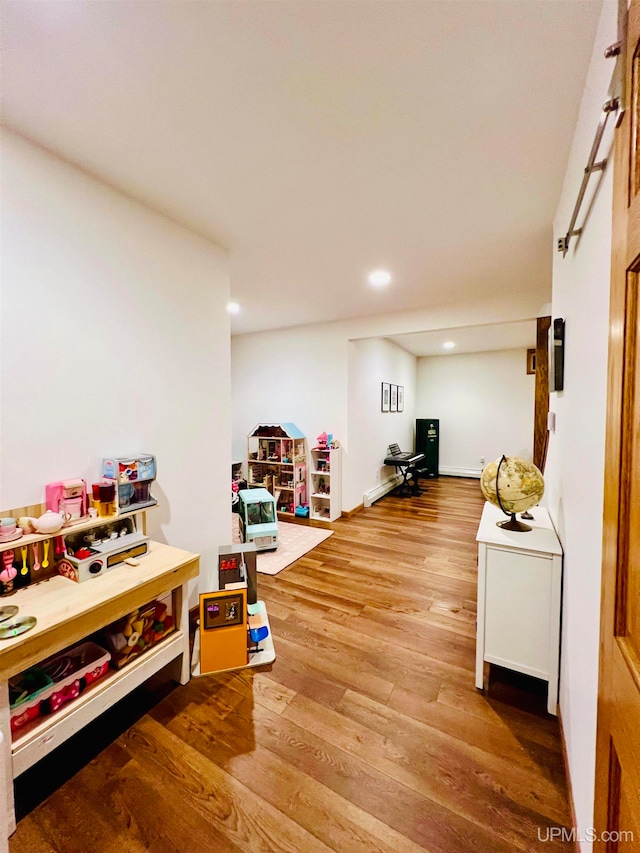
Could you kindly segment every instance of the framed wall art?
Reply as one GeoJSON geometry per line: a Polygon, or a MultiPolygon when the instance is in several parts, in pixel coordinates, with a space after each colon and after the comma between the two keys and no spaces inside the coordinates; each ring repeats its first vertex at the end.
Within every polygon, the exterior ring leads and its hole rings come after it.
{"type": "Polygon", "coordinates": [[[381,412],[390,412],[390,387],[389,383],[385,383],[383,382],[381,386],[381,412]]]}
{"type": "Polygon", "coordinates": [[[536,370],[536,348],[531,348],[527,350],[527,374],[535,374],[536,370]]]}
{"type": "Polygon", "coordinates": [[[404,386],[398,386],[397,395],[397,412],[404,412],[404,386]]]}
{"type": "Polygon", "coordinates": [[[398,410],[397,406],[398,398],[398,386],[393,384],[390,387],[390,412],[397,412],[398,410]]]}

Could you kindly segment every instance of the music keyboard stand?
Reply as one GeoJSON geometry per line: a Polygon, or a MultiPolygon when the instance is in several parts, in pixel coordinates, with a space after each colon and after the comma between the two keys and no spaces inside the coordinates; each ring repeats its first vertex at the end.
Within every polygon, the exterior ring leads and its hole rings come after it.
{"type": "Polygon", "coordinates": [[[420,494],[418,486],[419,470],[418,466],[425,458],[424,454],[420,453],[415,453],[401,452],[398,445],[389,445],[390,455],[384,459],[384,464],[395,468],[402,476],[402,482],[394,492],[399,496],[405,496],[405,489],[407,496],[416,496],[420,494]],[[413,479],[413,486],[410,484],[413,479]]]}

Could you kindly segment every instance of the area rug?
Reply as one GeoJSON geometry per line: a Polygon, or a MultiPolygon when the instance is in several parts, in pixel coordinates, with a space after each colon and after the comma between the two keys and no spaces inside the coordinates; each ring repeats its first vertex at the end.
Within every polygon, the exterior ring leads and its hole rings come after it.
{"type": "MultiPolygon", "coordinates": [[[[323,541],[332,535],[333,531],[327,529],[283,522],[279,521],[278,528],[280,543],[276,551],[257,552],[257,571],[264,574],[275,575],[317,546],[323,541]]],[[[233,539],[234,543],[240,541],[237,517],[234,513],[233,524],[234,522],[233,539]]]]}

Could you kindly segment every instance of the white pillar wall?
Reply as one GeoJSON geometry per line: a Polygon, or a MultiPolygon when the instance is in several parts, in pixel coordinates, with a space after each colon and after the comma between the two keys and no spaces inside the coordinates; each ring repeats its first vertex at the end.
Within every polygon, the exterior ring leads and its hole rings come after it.
{"type": "MultiPolygon", "coordinates": [[[[566,257],[554,251],[552,317],[566,320],[564,391],[551,393],[550,408],[556,415],[555,432],[551,433],[545,472],[546,492],[544,502],[548,507],[564,549],[564,565],[560,691],[560,704],[574,802],[582,853],[593,849],[586,830],[593,826],[593,815],[598,674],[605,445],[612,202],[612,162],[604,172],[592,177],[581,213],[582,232],[579,240],[573,239],[566,257]]],[[[554,223],[554,241],[566,234],[603,105],[607,99],[614,62],[603,57],[605,48],[617,40],[617,4],[611,0],[604,1],[563,188],[554,223]]],[[[608,155],[612,136],[611,126],[601,144],[599,158],[608,155]]]]}
{"type": "Polygon", "coordinates": [[[0,504],[4,509],[41,502],[46,482],[81,476],[90,481],[98,478],[102,456],[149,452],[157,456],[158,476],[153,491],[161,505],[147,514],[151,537],[201,554],[203,568],[212,570],[217,560],[217,547],[230,539],[230,385],[229,318],[225,308],[229,297],[228,256],[221,249],[7,131],[2,138],[3,171],[2,202],[2,302],[0,354],[1,413],[0,504]]]}

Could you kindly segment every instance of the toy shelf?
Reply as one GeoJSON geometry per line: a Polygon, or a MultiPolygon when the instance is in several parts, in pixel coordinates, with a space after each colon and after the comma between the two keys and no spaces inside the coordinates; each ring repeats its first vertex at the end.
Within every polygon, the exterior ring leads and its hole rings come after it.
{"type": "MultiPolygon", "coordinates": [[[[0,647],[0,729],[2,736],[0,755],[8,779],[15,778],[160,669],[171,663],[173,677],[182,683],[189,681],[188,581],[199,574],[199,555],[157,542],[149,542],[150,549],[137,566],[122,566],[85,583],[77,583],[58,575],[52,577],[44,584],[35,584],[17,590],[11,597],[11,603],[19,606],[20,615],[34,615],[38,621],[30,631],[3,641],[0,647]],[[55,713],[37,720],[18,733],[13,744],[11,739],[8,679],[96,632],[139,607],[168,594],[172,595],[176,630],[121,669],[112,671],[83,692],[78,698],[55,713]]],[[[7,824],[4,831],[10,834],[16,829],[13,809],[13,788],[9,784],[7,792],[7,824]]]]}
{"type": "Polygon", "coordinates": [[[24,728],[12,742],[13,772],[14,778],[21,774],[99,715],[105,711],[182,653],[185,641],[182,632],[174,631],[150,649],[119,670],[109,669],[108,674],[84,690],[78,698],[64,705],[56,713],[38,718],[24,728]]]}
{"type": "Polygon", "coordinates": [[[333,521],[341,516],[341,447],[324,448],[316,447],[311,450],[311,468],[310,477],[311,483],[310,506],[310,518],[316,520],[333,521]]]}
{"type": "Polygon", "coordinates": [[[268,466],[281,466],[294,468],[294,462],[283,462],[275,460],[265,460],[249,459],[249,462],[253,464],[260,464],[268,466]]]}
{"type": "MultiPolygon", "coordinates": [[[[65,537],[70,534],[91,529],[101,525],[116,521],[121,518],[147,512],[157,506],[157,504],[151,504],[122,511],[117,515],[91,518],[77,523],[64,526],[54,533],[42,534],[27,534],[8,542],[0,542],[0,552],[8,550],[15,550],[31,544],[53,539],[59,536],[65,537]]],[[[39,515],[45,512],[44,505],[39,515]]],[[[15,517],[16,510],[12,513],[15,517]]]]}

